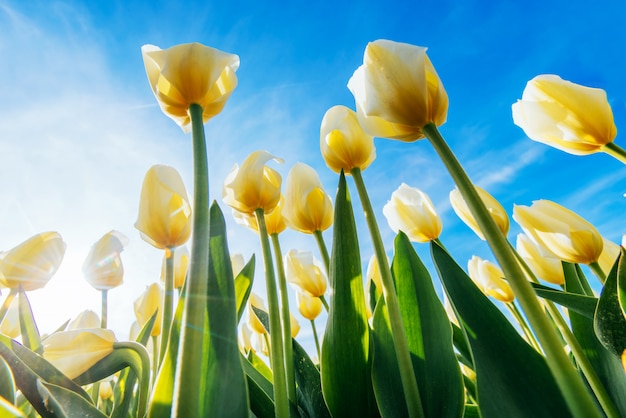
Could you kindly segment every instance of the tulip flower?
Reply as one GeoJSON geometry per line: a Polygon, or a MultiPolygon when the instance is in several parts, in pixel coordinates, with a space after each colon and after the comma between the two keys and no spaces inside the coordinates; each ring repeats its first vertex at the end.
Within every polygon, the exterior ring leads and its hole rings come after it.
{"type": "Polygon", "coordinates": [[[411,241],[418,242],[427,242],[438,238],[441,233],[442,227],[442,223],[429,197],[424,193],[418,189],[414,188],[402,183],[398,189],[392,193],[391,199],[383,208],[383,213],[386,218],[391,229],[396,233],[401,230],[406,234],[411,241]]]}
{"type": "Polygon", "coordinates": [[[99,390],[99,395],[100,399],[105,400],[110,399],[113,395],[113,389],[110,381],[108,380],[100,383],[99,390]]]}
{"type": "Polygon", "coordinates": [[[202,117],[204,123],[221,112],[232,92],[237,85],[237,78],[235,73],[239,66],[239,57],[198,43],[190,43],[177,45],[167,49],[163,50],[153,45],[143,45],[142,50],[143,60],[149,82],[152,90],[162,111],[179,125],[185,133],[190,132],[191,122],[188,110],[193,103],[201,106],[203,110],[202,117]]]}
{"type": "Polygon", "coordinates": [[[514,301],[514,294],[509,284],[504,278],[504,274],[498,266],[477,256],[473,256],[468,263],[468,271],[470,277],[485,294],[506,303],[514,301]]]}
{"type": "Polygon", "coordinates": [[[578,155],[592,154],[603,150],[606,145],[612,142],[617,133],[612,111],[607,99],[605,91],[601,89],[582,86],[562,79],[555,75],[539,75],[528,82],[521,99],[512,105],[513,119],[515,124],[523,129],[527,136],[532,140],[546,144],[571,154],[578,155]]]}
{"type": "Polygon", "coordinates": [[[97,290],[108,290],[121,285],[123,281],[124,271],[120,255],[128,241],[128,238],[118,231],[112,230],[99,239],[92,247],[83,265],[83,273],[88,283],[97,290]]]}
{"type": "Polygon", "coordinates": [[[91,310],[84,310],[72,320],[69,322],[67,329],[70,330],[74,330],[90,328],[99,328],[101,325],[101,321],[97,313],[91,310]]]}
{"type": "Polygon", "coordinates": [[[287,176],[285,196],[285,206],[283,210],[283,215],[288,226],[297,231],[310,234],[328,229],[332,225],[333,219],[333,208],[331,200],[324,190],[317,174],[313,168],[303,163],[296,163],[292,168],[287,176]]]}
{"type": "Polygon", "coordinates": [[[266,334],[267,332],[265,327],[258,318],[252,307],[265,311],[267,311],[264,304],[263,300],[255,293],[251,291],[248,301],[248,324],[252,330],[259,334],[266,334]]]}
{"type": "Polygon", "coordinates": [[[519,234],[517,237],[516,246],[517,252],[524,260],[532,271],[535,276],[548,282],[559,285],[564,283],[565,278],[561,259],[557,258],[552,254],[536,244],[526,234],[519,234]]]}
{"type": "Polygon", "coordinates": [[[5,335],[13,339],[18,337],[21,333],[19,313],[19,306],[18,301],[14,299],[8,308],[4,319],[0,320],[0,333],[5,335]]]}
{"type": "Polygon", "coordinates": [[[330,108],[325,114],[321,122],[320,137],[320,146],[322,155],[328,167],[339,174],[342,169],[345,173],[349,173],[353,168],[366,169],[374,160],[376,156],[373,137],[364,132],[359,122],[356,112],[344,106],[337,105],[330,108]]]}
{"type": "Polygon", "coordinates": [[[284,257],[286,277],[288,282],[293,284],[303,291],[308,293],[313,297],[320,297],[324,295],[327,287],[327,281],[319,262],[313,256],[311,252],[306,251],[290,250],[284,257]]]}
{"type": "MultiPolygon", "coordinates": [[[[284,231],[287,227],[284,217],[282,213],[285,202],[284,197],[281,193],[279,202],[273,210],[268,214],[264,215],[265,222],[268,235],[279,234],[284,231]]],[[[244,213],[233,210],[233,217],[237,223],[246,227],[258,233],[258,223],[255,215],[253,214],[244,213]]]]}
{"type": "Polygon", "coordinates": [[[589,264],[597,262],[603,249],[603,242],[602,237],[593,225],[572,211],[549,200],[539,200],[533,202],[532,207],[514,205],[513,218],[533,241],[562,260],[571,263],[589,264]]]}
{"type": "Polygon", "coordinates": [[[377,291],[382,292],[383,290],[382,278],[378,261],[375,255],[372,255],[369,260],[366,272],[366,278],[368,282],[366,289],[367,291],[369,288],[369,281],[371,281],[375,284],[377,291]]]}
{"type": "Polygon", "coordinates": [[[236,164],[226,178],[223,189],[223,201],[237,211],[248,214],[254,214],[257,209],[263,209],[264,213],[268,214],[276,207],[280,199],[280,190],[282,179],[279,173],[265,165],[270,159],[282,164],[282,160],[264,151],[257,151],[250,154],[239,168],[236,164]]]}
{"type": "MultiPolygon", "coordinates": [[[[173,284],[174,288],[179,289],[183,286],[185,281],[188,269],[190,256],[189,251],[186,246],[181,246],[176,248],[173,254],[174,260],[174,269],[173,284]]],[[[162,263],[161,276],[160,278],[162,282],[165,282],[166,269],[166,262],[167,254],[164,254],[163,262],[162,263]]]]}
{"type": "Polygon", "coordinates": [[[294,338],[297,336],[301,328],[298,321],[297,320],[294,316],[290,314],[290,323],[291,337],[294,338]]]}
{"type": "Polygon", "coordinates": [[[140,232],[142,238],[155,247],[161,249],[173,248],[184,244],[189,239],[191,232],[191,208],[185,187],[179,174],[174,168],[163,165],[154,165],[147,172],[143,182],[138,216],[135,226],[140,232]]]}
{"type": "MultiPolygon", "coordinates": [[[[498,227],[504,236],[508,234],[510,223],[508,215],[500,203],[487,192],[478,186],[474,186],[485,206],[498,227]]],[[[450,192],[449,199],[452,207],[457,216],[479,236],[482,240],[486,239],[458,189],[455,189],[450,192]]]]}
{"type": "Polygon", "coordinates": [[[164,291],[159,283],[154,283],[148,286],[142,295],[134,301],[134,310],[137,321],[140,327],[143,327],[148,320],[158,311],[154,325],[150,336],[158,336],[161,332],[164,291]]]}
{"type": "Polygon", "coordinates": [[[618,256],[620,253],[620,246],[611,241],[610,241],[603,237],[603,249],[598,260],[598,263],[605,275],[608,275],[616,261],[618,256]]]}
{"type": "Polygon", "coordinates": [[[230,258],[232,267],[233,275],[235,278],[242,271],[245,266],[245,261],[243,255],[239,253],[234,253],[236,254],[230,254],[230,258]]]}
{"type": "Polygon", "coordinates": [[[29,291],[44,287],[56,272],[61,264],[67,246],[58,232],[45,232],[32,237],[10,250],[0,255],[0,285],[12,289],[17,289],[21,284],[22,290],[29,291]]]}
{"type": "Polygon", "coordinates": [[[296,298],[298,309],[301,315],[305,318],[312,321],[319,316],[323,308],[322,301],[317,297],[312,297],[309,293],[298,290],[296,293],[296,298]]]}
{"type": "Polygon", "coordinates": [[[113,331],[107,329],[97,328],[92,329],[84,329],[59,332],[52,334],[43,340],[44,352],[44,358],[50,362],[70,379],[75,379],[113,351],[113,345],[116,341],[113,331]]]}
{"type": "Polygon", "coordinates": [[[348,87],[355,98],[358,119],[365,132],[376,137],[395,139],[410,142],[423,138],[422,127],[431,123],[440,126],[447,120],[448,98],[442,83],[426,53],[427,48],[386,40],[378,40],[368,44],[365,51],[363,65],[358,68],[348,82],[348,87]]]}

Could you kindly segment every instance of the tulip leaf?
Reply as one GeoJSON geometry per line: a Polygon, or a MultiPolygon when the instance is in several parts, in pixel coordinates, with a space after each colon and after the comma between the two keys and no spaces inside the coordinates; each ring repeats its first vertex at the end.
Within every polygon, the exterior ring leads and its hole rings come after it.
{"type": "Polygon", "coordinates": [[[302,346],[296,341],[292,339],[293,347],[293,354],[295,366],[295,376],[299,391],[301,395],[297,404],[312,418],[330,418],[331,416],[324,400],[322,392],[320,372],[302,346]]]}
{"type": "Polygon", "coordinates": [[[11,369],[4,358],[0,356],[0,398],[4,398],[12,403],[15,401],[15,384],[13,376],[11,369]]]}
{"type": "Polygon", "coordinates": [[[106,418],[106,416],[93,405],[75,393],[62,387],[52,384],[37,380],[37,388],[42,398],[48,409],[55,417],[64,418],[69,418],[78,416],[86,418],[106,418]]]}
{"type": "Polygon", "coordinates": [[[463,418],[467,418],[482,418],[481,417],[478,405],[474,404],[466,404],[464,410],[463,418]]]}
{"type": "Polygon", "coordinates": [[[471,349],[476,375],[476,388],[480,413],[483,418],[499,417],[528,417],[528,411],[533,411],[533,417],[571,416],[566,403],[544,358],[525,341],[501,312],[479,289],[448,253],[437,243],[431,242],[431,251],[433,260],[446,292],[465,333],[471,349]]]}
{"type": "Polygon", "coordinates": [[[236,299],[237,313],[237,322],[239,323],[244,312],[246,304],[252,288],[255,266],[255,255],[253,254],[251,258],[239,273],[234,281],[236,299]]]}
{"type": "Polygon", "coordinates": [[[329,279],[332,297],[322,344],[321,367],[322,389],[326,403],[332,415],[337,417],[354,416],[363,417],[374,416],[378,414],[371,385],[369,349],[370,341],[361,268],[361,261],[353,212],[344,174],[341,173],[336,199],[333,234],[333,244],[329,272],[329,279]]]}
{"type": "MultiPolygon", "coordinates": [[[[622,311],[623,316],[626,318],[626,272],[618,270],[617,281],[617,291],[619,303],[622,311]]],[[[619,270],[619,264],[620,260],[625,258],[626,256],[624,248],[622,248],[619,256],[614,266],[617,265],[619,270]]],[[[626,264],[622,265],[622,269],[626,269],[626,264]]]]}
{"type": "Polygon", "coordinates": [[[22,341],[25,346],[38,354],[43,354],[43,349],[39,332],[33,316],[31,305],[25,292],[20,288],[18,295],[18,307],[20,322],[20,326],[22,341]]]}
{"type": "Polygon", "coordinates": [[[237,305],[232,267],[228,250],[225,221],[219,206],[214,202],[210,208],[209,245],[209,268],[207,298],[208,324],[210,339],[208,350],[205,354],[207,363],[207,378],[205,391],[201,396],[205,403],[204,416],[247,416],[249,408],[248,403],[248,395],[245,375],[242,368],[237,338],[237,328],[238,318],[237,305]]]}
{"type": "Polygon", "coordinates": [[[596,335],[602,344],[609,350],[620,357],[626,348],[626,321],[618,297],[618,281],[626,281],[626,259],[623,248],[618,262],[614,265],[606,279],[595,313],[594,320],[594,327],[596,335]]]}
{"type": "Polygon", "coordinates": [[[249,393],[250,410],[259,418],[272,418],[275,416],[275,412],[273,396],[273,385],[247,358],[243,357],[242,360],[243,368],[246,375],[249,393]]]}
{"type": "MultiPolygon", "coordinates": [[[[594,328],[594,320],[571,309],[569,316],[572,331],[596,374],[622,416],[626,416],[626,382],[626,375],[622,367],[620,359],[604,347],[595,335],[594,328]]],[[[585,294],[586,290],[584,284],[580,282],[586,279],[580,277],[581,272],[572,264],[563,262],[563,268],[565,279],[565,287],[568,292],[575,294],[585,294]]]]}
{"type": "Polygon", "coordinates": [[[8,400],[0,396],[0,416],[4,418],[26,418],[26,415],[16,407],[8,400]]]}
{"type": "Polygon", "coordinates": [[[588,296],[584,294],[578,294],[566,291],[557,290],[551,287],[536,283],[531,283],[537,295],[543,298],[559,304],[567,308],[572,311],[589,318],[593,318],[595,310],[597,305],[598,299],[592,296],[588,296]]]}

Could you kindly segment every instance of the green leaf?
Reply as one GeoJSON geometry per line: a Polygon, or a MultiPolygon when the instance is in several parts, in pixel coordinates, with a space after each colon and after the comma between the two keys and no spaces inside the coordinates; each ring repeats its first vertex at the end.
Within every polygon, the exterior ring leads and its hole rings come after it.
{"type": "Polygon", "coordinates": [[[543,298],[559,304],[579,314],[592,319],[597,305],[598,299],[594,297],[581,294],[577,294],[570,292],[558,290],[538,283],[531,283],[537,295],[543,298]]]}
{"type": "MultiPolygon", "coordinates": [[[[593,319],[572,310],[569,315],[572,331],[596,374],[622,416],[626,416],[626,377],[619,358],[605,348],[597,338],[594,331],[593,319]]],[[[573,264],[563,262],[563,267],[565,279],[565,287],[568,292],[575,294],[585,294],[584,286],[581,282],[580,273],[573,264]]]]}
{"type": "MultiPolygon", "coordinates": [[[[618,298],[619,302],[623,315],[626,319],[626,273],[623,269],[626,269],[626,265],[622,265],[622,270],[619,270],[618,271],[617,280],[618,292],[618,298]]],[[[614,265],[613,268],[617,265],[619,269],[619,261],[625,257],[624,252],[624,248],[621,248],[620,256],[619,256],[614,265]]]]}
{"type": "Polygon", "coordinates": [[[0,396],[0,416],[4,418],[27,418],[24,414],[8,400],[0,396]]]}
{"type": "Polygon", "coordinates": [[[253,254],[250,260],[238,274],[234,281],[236,299],[237,313],[237,322],[239,322],[245,310],[246,304],[252,288],[255,268],[255,255],[253,254]]]}
{"type": "Polygon", "coordinates": [[[366,310],[359,249],[355,223],[351,202],[346,183],[345,176],[341,173],[336,200],[333,237],[333,246],[330,264],[329,279],[332,297],[330,301],[330,308],[322,344],[321,363],[322,390],[328,407],[332,415],[336,417],[356,416],[365,417],[378,415],[371,384],[369,356],[370,337],[366,310]]]}
{"type": "Polygon", "coordinates": [[[602,344],[609,350],[620,357],[626,348],[626,321],[618,297],[618,281],[626,281],[626,258],[624,255],[624,248],[617,263],[612,269],[606,279],[596,310],[594,318],[594,326],[596,335],[602,344]]]}
{"type": "Polygon", "coordinates": [[[301,395],[298,401],[298,405],[312,418],[330,418],[331,416],[324,400],[322,392],[320,372],[302,346],[296,341],[292,339],[295,368],[295,376],[298,390],[301,395]]]}
{"type": "Polygon", "coordinates": [[[275,412],[273,396],[273,385],[249,360],[242,356],[242,363],[246,375],[249,393],[250,410],[259,418],[275,418],[275,412]]]}
{"type": "Polygon", "coordinates": [[[11,403],[15,402],[15,384],[13,376],[11,369],[4,358],[0,356],[0,397],[3,398],[11,403]]]}
{"type": "Polygon", "coordinates": [[[478,405],[474,404],[466,404],[465,407],[463,417],[466,418],[479,418],[481,417],[478,405]]]}
{"type": "Polygon", "coordinates": [[[528,417],[531,410],[533,417],[556,417],[571,416],[563,397],[543,357],[527,344],[506,318],[476,286],[468,276],[439,244],[432,242],[431,247],[432,257],[447,294],[465,333],[471,349],[476,375],[476,385],[479,409],[483,418],[501,418],[528,417]]]}
{"type": "Polygon", "coordinates": [[[57,417],[65,417],[69,418],[78,416],[82,418],[106,418],[106,416],[93,405],[75,393],[62,387],[37,380],[37,388],[42,398],[48,409],[57,417]]]}
{"type": "MultiPolygon", "coordinates": [[[[254,366],[256,370],[260,372],[270,383],[273,383],[272,369],[252,350],[248,352],[246,357],[249,362],[254,366]]],[[[267,319],[268,317],[267,313],[263,311],[258,315],[264,315],[267,319]]],[[[253,307],[254,310],[258,309],[253,307]]]]}
{"type": "Polygon", "coordinates": [[[214,202],[210,209],[209,244],[209,274],[207,296],[208,325],[210,338],[208,349],[206,354],[207,368],[206,388],[203,397],[205,404],[204,416],[239,417],[247,417],[249,408],[246,380],[242,367],[238,345],[237,336],[238,310],[232,268],[227,244],[225,220],[219,206],[214,202]]]}
{"type": "Polygon", "coordinates": [[[34,352],[41,354],[43,353],[43,348],[39,332],[35,322],[30,304],[25,292],[20,288],[18,295],[18,306],[20,322],[20,326],[22,341],[25,346],[34,352]]]}

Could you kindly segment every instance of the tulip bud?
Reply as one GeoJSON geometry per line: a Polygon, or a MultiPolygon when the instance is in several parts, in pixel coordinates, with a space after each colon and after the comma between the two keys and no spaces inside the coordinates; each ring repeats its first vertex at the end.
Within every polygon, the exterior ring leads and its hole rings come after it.
{"type": "MultiPolygon", "coordinates": [[[[283,214],[282,215],[284,204],[284,196],[281,194],[279,202],[273,210],[268,214],[264,215],[266,227],[268,235],[279,234],[285,230],[287,226],[283,214]]],[[[244,213],[233,210],[233,216],[236,222],[258,233],[258,223],[255,215],[253,214],[244,213]]]]}
{"type": "Polygon", "coordinates": [[[353,168],[366,169],[374,160],[376,156],[373,137],[365,133],[361,127],[356,113],[350,109],[344,106],[337,105],[330,108],[325,114],[322,120],[320,132],[320,146],[322,155],[328,167],[339,174],[342,169],[345,173],[349,173],[353,168]]]}
{"type": "Polygon", "coordinates": [[[237,211],[248,214],[254,214],[257,209],[261,209],[268,214],[276,207],[280,199],[280,190],[282,179],[279,173],[265,165],[270,159],[282,164],[282,160],[264,151],[256,151],[249,155],[239,168],[236,164],[225,180],[222,193],[223,201],[237,211]]]}
{"type": "Polygon", "coordinates": [[[562,79],[555,75],[540,75],[529,81],[520,100],[512,106],[513,118],[515,124],[523,129],[527,136],[532,140],[546,144],[571,154],[578,155],[584,155],[602,151],[604,146],[613,141],[617,133],[611,108],[604,90],[582,86],[562,79]]]}
{"type": "Polygon", "coordinates": [[[23,290],[28,291],[43,288],[57,271],[64,257],[66,245],[58,232],[45,232],[34,236],[8,251],[0,254],[0,285],[12,289],[16,289],[21,285],[23,290]]]}
{"type": "Polygon", "coordinates": [[[162,111],[176,122],[186,133],[190,131],[190,117],[187,109],[193,104],[199,104],[203,110],[202,118],[205,123],[210,119],[221,112],[227,100],[237,85],[237,78],[235,72],[239,66],[239,57],[198,43],[190,43],[177,45],[167,49],[163,50],[153,45],[143,45],[142,50],[143,60],[150,85],[162,111]]]}
{"type": "Polygon", "coordinates": [[[108,380],[100,383],[99,390],[99,395],[100,399],[105,400],[110,399],[113,395],[113,389],[110,381],[108,380]]]}
{"type": "Polygon", "coordinates": [[[5,335],[10,338],[14,339],[21,335],[20,321],[19,314],[19,305],[17,299],[14,299],[8,309],[2,321],[0,321],[0,333],[5,335]]]}
{"type": "Polygon", "coordinates": [[[150,244],[159,249],[173,248],[185,244],[191,235],[191,208],[185,187],[179,174],[174,168],[163,165],[154,165],[147,172],[143,182],[138,216],[135,226],[140,232],[143,239],[150,244]]]}
{"type": "Polygon", "coordinates": [[[508,283],[504,278],[502,270],[496,265],[477,256],[473,256],[468,263],[468,271],[470,277],[485,294],[503,302],[508,303],[514,301],[514,294],[508,283]]]}
{"type": "MultiPolygon", "coordinates": [[[[173,272],[174,278],[174,288],[179,289],[183,286],[186,278],[189,265],[190,255],[188,250],[186,246],[181,246],[176,248],[171,256],[174,257],[173,264],[174,262],[174,268],[173,272]]],[[[165,282],[166,269],[166,264],[167,252],[163,259],[161,273],[161,282],[165,282]]]]}
{"type": "Polygon", "coordinates": [[[285,202],[285,206],[283,210],[283,215],[286,222],[289,227],[297,231],[310,234],[319,231],[323,231],[329,228],[333,221],[333,208],[330,197],[325,193],[318,176],[314,169],[307,165],[302,163],[298,163],[293,166],[288,175],[286,183],[285,202]]]}
{"type": "Polygon", "coordinates": [[[551,201],[545,200],[533,201],[532,206],[514,206],[513,218],[533,241],[562,260],[571,263],[589,264],[598,260],[603,248],[602,237],[594,226],[575,213],[551,201]]]}
{"type": "Polygon", "coordinates": [[[518,253],[528,265],[536,277],[551,283],[559,285],[563,284],[565,279],[561,260],[545,250],[536,244],[525,234],[519,234],[517,237],[516,248],[518,253]]]}
{"type": "MultiPolygon", "coordinates": [[[[477,186],[474,186],[479,196],[483,202],[494,221],[504,236],[508,234],[510,223],[507,213],[499,202],[483,189],[477,186]]],[[[486,240],[478,224],[474,218],[469,208],[458,189],[455,189],[450,192],[449,198],[452,208],[459,218],[477,234],[480,239],[486,240]]]]}
{"type": "Polygon", "coordinates": [[[154,283],[148,286],[142,295],[134,301],[134,310],[139,326],[143,327],[154,314],[154,313],[158,311],[154,325],[152,329],[151,336],[157,336],[161,334],[162,317],[164,293],[162,286],[158,283],[154,283]]]}
{"type": "Polygon", "coordinates": [[[440,127],[447,120],[448,98],[442,83],[426,53],[427,48],[386,40],[378,40],[368,44],[365,51],[363,65],[357,69],[347,84],[355,99],[358,118],[363,130],[373,136],[411,142],[423,138],[422,128],[431,122],[440,127]]]}
{"type": "Polygon", "coordinates": [[[319,297],[325,294],[327,286],[327,281],[320,263],[313,256],[311,252],[305,251],[291,250],[284,256],[285,264],[285,269],[287,281],[293,284],[303,291],[308,293],[314,297],[319,297]]]}
{"type": "MultiPolygon", "coordinates": [[[[366,278],[368,282],[373,281],[375,285],[378,292],[382,292],[383,290],[382,278],[378,261],[376,255],[371,255],[366,272],[366,278]]],[[[367,289],[369,289],[369,285],[367,285],[367,289]]]]}
{"type": "Polygon", "coordinates": [[[290,313],[290,323],[291,337],[294,338],[298,335],[299,332],[301,327],[300,327],[299,323],[295,317],[290,313]]]}
{"type": "Polygon", "coordinates": [[[128,241],[128,238],[118,231],[112,230],[99,239],[92,247],[83,265],[83,273],[88,283],[97,290],[108,290],[121,285],[123,281],[124,271],[120,255],[128,241]]]}
{"type": "Polygon", "coordinates": [[[265,334],[268,332],[252,308],[253,307],[261,310],[267,312],[263,300],[255,293],[251,291],[248,301],[248,324],[252,330],[259,334],[265,334]]]}
{"type": "Polygon", "coordinates": [[[54,333],[49,336],[43,341],[44,351],[44,358],[50,362],[70,379],[75,379],[113,351],[113,345],[116,341],[113,331],[107,329],[97,328],[88,329],[72,330],[54,333]]]}
{"type": "Polygon", "coordinates": [[[299,290],[296,293],[296,299],[299,311],[301,315],[305,318],[309,320],[314,320],[321,312],[323,308],[323,305],[319,297],[315,297],[311,296],[307,292],[303,292],[299,290]]]}
{"type": "Polygon", "coordinates": [[[68,325],[67,329],[70,330],[86,329],[91,328],[99,328],[101,325],[101,321],[97,313],[91,310],[84,310],[71,321],[68,325]]]}
{"type": "Polygon", "coordinates": [[[429,197],[424,193],[418,189],[414,188],[402,183],[398,189],[392,193],[391,199],[383,208],[383,213],[386,218],[391,229],[397,234],[400,230],[406,234],[411,241],[418,242],[427,242],[438,238],[441,233],[442,227],[442,223],[429,197]]]}

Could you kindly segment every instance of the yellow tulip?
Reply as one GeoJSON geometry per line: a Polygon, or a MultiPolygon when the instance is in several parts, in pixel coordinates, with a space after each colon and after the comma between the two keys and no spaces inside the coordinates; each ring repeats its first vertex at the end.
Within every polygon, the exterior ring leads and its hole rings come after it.
{"type": "Polygon", "coordinates": [[[620,253],[620,246],[610,241],[603,237],[603,250],[598,260],[598,263],[605,275],[608,275],[616,261],[618,256],[620,253]]]}
{"type": "Polygon", "coordinates": [[[533,201],[532,207],[514,205],[513,217],[527,235],[536,243],[563,261],[574,263],[588,264],[597,261],[603,249],[603,242],[602,237],[593,225],[572,211],[551,201],[545,200],[533,201]]]}
{"type": "MultiPolygon", "coordinates": [[[[175,249],[173,253],[174,260],[174,288],[179,289],[183,286],[186,278],[189,265],[190,257],[190,253],[186,246],[180,246],[175,249]]],[[[165,283],[166,265],[167,252],[163,259],[161,273],[161,281],[165,283]]]]}
{"type": "MultiPolygon", "coordinates": [[[[508,215],[500,203],[482,188],[475,186],[476,191],[483,202],[494,221],[504,236],[508,234],[510,223],[508,215]]],[[[452,207],[457,216],[483,240],[486,240],[481,230],[473,216],[470,210],[458,189],[455,189],[450,192],[449,199],[452,207]]]]}
{"type": "Polygon", "coordinates": [[[161,334],[162,317],[164,293],[162,286],[158,283],[154,283],[148,286],[142,295],[134,301],[134,310],[137,321],[140,327],[143,327],[150,318],[158,311],[154,325],[150,336],[157,336],[161,334]]]}
{"type": "Polygon", "coordinates": [[[517,252],[524,260],[530,268],[536,277],[551,283],[559,285],[563,284],[565,279],[561,260],[534,243],[526,234],[519,234],[517,237],[516,246],[517,252]]]}
{"type": "Polygon", "coordinates": [[[504,275],[501,269],[496,265],[477,256],[473,256],[468,263],[468,271],[470,277],[485,294],[506,303],[514,301],[514,294],[508,282],[504,279],[504,275]]]}
{"type": "Polygon", "coordinates": [[[0,323],[0,333],[5,335],[13,339],[18,337],[21,333],[19,313],[19,308],[18,301],[14,299],[8,309],[4,318],[0,323]]]}
{"type": "Polygon", "coordinates": [[[300,327],[299,323],[295,317],[290,313],[290,323],[291,337],[294,338],[298,335],[299,332],[301,327],[300,327]]]}
{"type": "Polygon", "coordinates": [[[280,199],[280,190],[282,179],[279,173],[265,165],[270,159],[282,164],[282,160],[264,151],[255,151],[248,156],[241,166],[235,165],[227,177],[223,187],[223,201],[237,211],[248,214],[253,214],[258,209],[263,209],[264,213],[269,214],[277,205],[280,199]]]}
{"type": "Polygon", "coordinates": [[[383,213],[387,220],[390,227],[394,232],[403,231],[411,241],[418,242],[427,242],[438,238],[442,230],[442,223],[429,197],[424,193],[418,189],[414,188],[402,183],[398,189],[392,193],[391,199],[383,208],[383,213]]]}
{"type": "Polygon", "coordinates": [[[578,155],[592,154],[603,150],[604,146],[613,141],[617,133],[611,108],[607,100],[607,96],[604,90],[582,86],[562,79],[555,75],[540,75],[529,81],[520,100],[512,106],[513,117],[514,123],[522,129],[530,139],[546,144],[571,154],[578,155]]]}
{"type": "Polygon", "coordinates": [[[385,40],[378,40],[368,44],[365,51],[363,65],[358,68],[349,81],[348,86],[355,99],[359,121],[365,132],[376,137],[395,139],[411,142],[423,138],[422,128],[431,122],[440,127],[447,120],[448,98],[442,83],[426,53],[427,48],[385,40]]]}
{"type": "Polygon", "coordinates": [[[323,308],[323,305],[319,297],[315,297],[311,296],[307,292],[303,292],[298,290],[296,293],[296,298],[298,309],[301,315],[305,318],[309,320],[313,320],[319,316],[323,308]]]}
{"type": "Polygon", "coordinates": [[[259,334],[266,334],[267,331],[252,308],[253,307],[261,310],[267,312],[263,301],[255,292],[251,292],[248,299],[248,324],[252,330],[259,334]]]}
{"type": "Polygon", "coordinates": [[[143,182],[138,216],[135,226],[140,232],[142,239],[159,249],[173,248],[184,244],[189,239],[191,232],[191,208],[185,187],[179,174],[174,168],[163,165],[154,165],[147,172],[143,182]]]}
{"type": "Polygon", "coordinates": [[[238,345],[241,352],[246,355],[253,349],[251,340],[252,332],[247,324],[244,323],[240,326],[238,336],[238,345]]]}
{"type": "Polygon", "coordinates": [[[339,174],[342,170],[347,174],[354,168],[365,169],[373,162],[376,156],[373,137],[364,132],[358,120],[357,113],[345,106],[336,105],[330,108],[325,114],[322,120],[320,132],[320,146],[322,155],[328,167],[339,174]]]}
{"type": "Polygon", "coordinates": [[[127,237],[118,231],[112,230],[99,239],[92,247],[83,265],[83,273],[88,283],[97,290],[108,290],[121,285],[123,281],[124,271],[120,255],[128,241],[127,237]]]}
{"type": "Polygon", "coordinates": [[[319,297],[325,294],[327,286],[327,281],[319,262],[313,256],[311,252],[306,251],[290,250],[284,257],[286,277],[288,282],[291,283],[304,292],[308,293],[314,297],[319,297]]]}
{"type": "Polygon", "coordinates": [[[84,310],[71,321],[68,325],[67,330],[75,330],[89,328],[99,328],[101,325],[101,321],[97,313],[91,310],[84,310]]]}
{"type": "Polygon", "coordinates": [[[327,229],[332,225],[333,219],[333,208],[331,200],[324,190],[317,174],[313,168],[303,163],[296,163],[292,168],[287,176],[285,196],[285,205],[283,209],[283,215],[287,225],[292,229],[301,232],[310,234],[319,231],[323,231],[327,229]]]}
{"type": "MultiPolygon", "coordinates": [[[[284,231],[287,227],[283,213],[282,215],[284,204],[284,196],[281,194],[279,202],[270,213],[264,215],[266,227],[268,235],[279,234],[284,231]]],[[[258,233],[258,225],[256,216],[252,214],[244,213],[233,210],[233,217],[237,223],[246,227],[258,233]]]]}
{"type": "Polygon", "coordinates": [[[107,380],[100,383],[99,390],[99,396],[102,400],[106,400],[112,397],[113,395],[113,389],[110,381],[107,380]]]}
{"type": "Polygon", "coordinates": [[[237,78],[235,72],[239,66],[239,57],[198,43],[191,43],[177,45],[167,49],[163,50],[153,45],[145,45],[141,48],[145,68],[150,85],[159,105],[164,113],[175,121],[185,132],[189,132],[191,123],[188,111],[191,104],[199,104],[203,110],[203,122],[207,121],[221,112],[232,92],[237,85],[237,78]]]}
{"type": "Polygon", "coordinates": [[[381,274],[379,264],[376,255],[371,255],[366,272],[366,278],[368,283],[366,286],[366,291],[369,291],[369,281],[375,282],[374,283],[378,292],[383,292],[383,287],[381,274]]]}
{"type": "Polygon", "coordinates": [[[73,379],[79,376],[113,351],[113,345],[116,341],[113,331],[107,329],[97,328],[87,329],[65,331],[52,334],[43,340],[44,354],[44,358],[50,362],[68,377],[73,379]]]}
{"type": "Polygon", "coordinates": [[[43,288],[57,271],[64,257],[66,245],[58,232],[45,232],[32,237],[10,250],[0,255],[0,284],[11,289],[16,289],[21,285],[24,291],[28,291],[43,288]]]}
{"type": "Polygon", "coordinates": [[[233,275],[235,278],[242,271],[245,266],[245,261],[243,255],[239,253],[235,253],[230,255],[230,259],[232,267],[233,275]]]}

